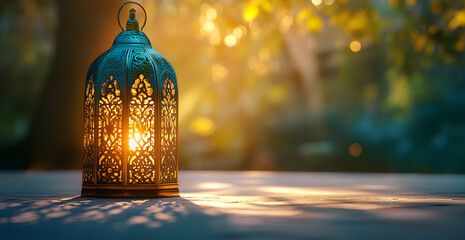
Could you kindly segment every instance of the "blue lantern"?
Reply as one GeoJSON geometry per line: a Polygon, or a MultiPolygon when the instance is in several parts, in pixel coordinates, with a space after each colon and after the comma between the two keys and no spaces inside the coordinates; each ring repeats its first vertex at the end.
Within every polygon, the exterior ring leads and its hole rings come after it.
{"type": "Polygon", "coordinates": [[[142,30],[145,25],[147,18],[145,10],[140,4],[133,2],[125,2],[118,11],[118,21],[122,31],[115,39],[112,47],[97,58],[91,65],[86,78],[84,102],[84,158],[82,196],[113,197],[164,197],[179,196],[178,181],[177,129],[178,123],[178,90],[176,76],[172,66],[163,56],[153,49],[149,40],[142,30]],[[140,31],[135,9],[131,9],[129,13],[129,19],[124,30],[119,21],[119,17],[122,7],[129,3],[138,4],[144,12],[145,20],[140,31]]]}

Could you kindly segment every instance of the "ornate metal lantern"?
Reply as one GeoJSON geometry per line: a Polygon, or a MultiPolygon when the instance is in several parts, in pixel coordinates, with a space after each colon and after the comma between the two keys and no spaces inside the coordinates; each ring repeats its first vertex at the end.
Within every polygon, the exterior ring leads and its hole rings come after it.
{"type": "MultiPolygon", "coordinates": [[[[139,4],[134,2],[125,2],[118,11],[118,22],[122,31],[115,39],[112,47],[100,56],[92,63],[88,72],[85,85],[84,108],[84,158],[82,196],[121,197],[170,197],[179,195],[178,184],[177,134],[178,118],[178,91],[175,73],[170,63],[160,54],[152,48],[149,40],[145,34],[139,30],[139,24],[135,17],[136,11],[132,8],[129,13],[129,19],[124,30],[119,21],[120,12],[124,5],[131,3],[139,5],[145,13],[145,9],[139,4]]],[[[141,30],[145,26],[147,15],[141,30]]]]}

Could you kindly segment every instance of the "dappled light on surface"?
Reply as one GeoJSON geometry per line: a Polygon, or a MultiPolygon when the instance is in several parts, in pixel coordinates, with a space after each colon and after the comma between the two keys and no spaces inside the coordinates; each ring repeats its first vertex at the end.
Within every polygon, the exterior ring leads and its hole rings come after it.
{"type": "Polygon", "coordinates": [[[465,206],[465,198],[454,198],[442,197],[421,193],[401,194],[407,190],[400,182],[392,182],[396,177],[387,175],[376,180],[366,175],[370,179],[366,182],[362,180],[353,181],[349,175],[344,179],[329,175],[324,178],[320,178],[321,174],[309,173],[286,173],[258,172],[250,171],[241,173],[240,182],[229,178],[234,173],[223,173],[211,174],[213,178],[202,178],[200,183],[188,187],[193,191],[185,191],[181,196],[203,209],[206,214],[214,216],[227,215],[229,222],[240,225],[260,225],[267,221],[262,218],[275,219],[285,218],[298,219],[312,218],[321,219],[343,217],[350,213],[345,211],[351,211],[358,214],[372,214],[380,219],[401,219],[403,211],[413,213],[408,219],[420,219],[424,217],[433,217],[439,214],[429,210],[431,206],[440,205],[465,206]],[[247,221],[241,221],[239,216],[246,217],[247,221]],[[380,184],[380,181],[391,182],[391,184],[380,184]],[[288,184],[299,182],[298,186],[288,184]]]}
{"type": "Polygon", "coordinates": [[[182,171],[180,175],[181,189],[181,197],[171,198],[110,199],[106,198],[84,198],[68,194],[62,189],[75,188],[74,192],[79,192],[79,181],[81,176],[80,172],[33,172],[27,174],[37,179],[31,185],[19,185],[9,184],[25,177],[13,174],[0,175],[0,186],[3,190],[4,197],[0,199],[0,230],[5,233],[26,234],[35,233],[40,229],[55,229],[60,235],[75,234],[83,228],[90,229],[97,236],[104,236],[109,230],[118,232],[119,237],[132,238],[155,231],[167,234],[175,232],[181,238],[220,239],[232,233],[242,237],[259,235],[268,238],[267,233],[279,233],[279,237],[284,236],[293,236],[285,239],[327,238],[338,239],[341,233],[365,233],[368,226],[383,234],[380,239],[397,239],[406,231],[391,231],[415,224],[417,236],[428,236],[432,233],[439,233],[447,239],[457,235],[461,230],[456,225],[464,220],[463,215],[457,214],[465,209],[465,199],[462,195],[465,182],[464,176],[440,175],[390,174],[359,174],[276,172],[260,172],[182,171]],[[345,227],[348,220],[353,221],[357,227],[345,227]],[[30,233],[19,231],[25,227],[30,228],[30,233]],[[333,233],[321,229],[335,229],[333,233]]]}
{"type": "Polygon", "coordinates": [[[210,197],[214,194],[206,192],[208,193],[190,194],[185,194],[184,196],[195,204],[201,207],[205,207],[205,213],[212,215],[228,214],[235,215],[264,216],[284,217],[302,215],[306,213],[304,211],[300,211],[290,206],[286,206],[289,202],[273,200],[266,197],[254,196],[227,196],[223,195],[215,197],[210,197]]]}
{"type": "Polygon", "coordinates": [[[174,223],[178,218],[187,214],[186,205],[178,200],[166,201],[155,199],[132,200],[114,199],[99,199],[75,197],[66,199],[54,198],[44,200],[36,200],[32,199],[26,200],[20,200],[15,203],[11,203],[11,200],[2,200],[0,203],[0,211],[8,210],[11,216],[3,215],[0,218],[0,224],[4,223],[25,223],[36,224],[40,221],[45,221],[55,219],[63,223],[69,224],[79,222],[95,222],[104,221],[111,222],[113,228],[130,227],[134,225],[143,225],[149,228],[155,228],[160,227],[167,223],[174,223]]]}
{"type": "Polygon", "coordinates": [[[310,196],[329,196],[336,195],[341,196],[352,195],[363,194],[364,192],[346,190],[336,189],[313,188],[305,188],[285,187],[259,187],[259,191],[260,190],[264,192],[280,194],[288,194],[292,196],[303,196],[301,195],[310,196]]]}
{"type": "Polygon", "coordinates": [[[214,189],[218,190],[225,189],[232,187],[233,185],[227,183],[213,182],[205,182],[207,183],[202,183],[198,184],[198,188],[203,189],[214,189]]]}

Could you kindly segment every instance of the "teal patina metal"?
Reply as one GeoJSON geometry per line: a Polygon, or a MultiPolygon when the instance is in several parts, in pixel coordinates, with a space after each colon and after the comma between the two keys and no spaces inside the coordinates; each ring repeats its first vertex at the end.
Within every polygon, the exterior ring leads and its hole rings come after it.
{"type": "Polygon", "coordinates": [[[133,2],[126,2],[118,11],[118,23],[123,31],[115,39],[112,47],[97,58],[91,65],[86,78],[84,102],[84,158],[82,196],[121,197],[167,197],[179,195],[178,181],[177,131],[178,121],[178,91],[176,77],[173,67],[163,56],[153,49],[147,36],[142,30],[145,25],[147,17],[145,10],[140,4],[133,2]],[[137,4],[144,11],[145,19],[144,23],[140,31],[135,10],[131,8],[125,31],[119,22],[119,17],[122,7],[129,3],[137,4]]]}

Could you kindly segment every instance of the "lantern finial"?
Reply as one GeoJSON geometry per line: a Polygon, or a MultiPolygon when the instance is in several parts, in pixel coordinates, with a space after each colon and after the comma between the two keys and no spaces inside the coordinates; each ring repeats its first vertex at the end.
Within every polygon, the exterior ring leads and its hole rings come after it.
{"type": "Polygon", "coordinates": [[[139,31],[139,24],[136,18],[136,11],[133,7],[129,12],[129,18],[126,24],[126,31],[139,31]]]}

